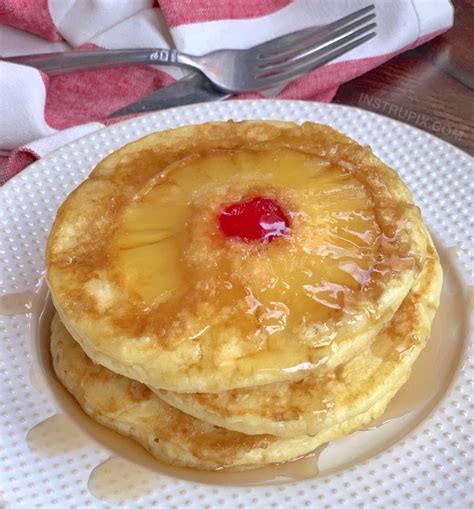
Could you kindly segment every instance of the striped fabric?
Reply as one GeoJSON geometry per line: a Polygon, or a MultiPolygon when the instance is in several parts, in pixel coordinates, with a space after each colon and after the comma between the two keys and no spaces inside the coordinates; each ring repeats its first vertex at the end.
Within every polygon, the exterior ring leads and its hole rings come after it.
{"type": "MultiPolygon", "coordinates": [[[[369,4],[368,0],[184,0],[0,0],[0,55],[5,56],[96,47],[108,48],[141,47],[175,47],[188,53],[201,54],[220,48],[245,48],[302,28],[326,24],[369,4]]],[[[126,67],[49,77],[29,67],[0,62],[0,149],[2,153],[11,152],[11,156],[1,158],[1,185],[34,160],[70,141],[107,124],[105,117],[110,113],[184,76],[184,70],[168,67],[126,67]]],[[[288,84],[277,97],[325,101],[331,101],[341,84],[362,74],[402,52],[426,41],[447,30],[453,23],[453,10],[449,0],[375,0],[378,26],[377,37],[326,66],[288,84]]],[[[246,94],[245,97],[259,97],[259,94],[246,94]]]]}

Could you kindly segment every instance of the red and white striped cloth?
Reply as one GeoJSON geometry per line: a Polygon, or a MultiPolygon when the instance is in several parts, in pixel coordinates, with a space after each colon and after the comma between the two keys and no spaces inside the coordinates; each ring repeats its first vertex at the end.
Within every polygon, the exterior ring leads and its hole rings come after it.
{"type": "MultiPolygon", "coordinates": [[[[324,25],[369,4],[366,0],[158,0],[128,0],[0,0],[0,55],[4,57],[23,54],[66,50],[88,47],[118,48],[133,47],[175,47],[185,52],[200,54],[221,48],[246,48],[284,34],[311,26],[324,25]]],[[[0,62],[0,150],[14,152],[1,160],[0,185],[5,182],[31,162],[66,143],[106,125],[105,117],[110,113],[184,76],[184,70],[170,67],[128,67],[76,73],[51,77],[25,66],[0,62]]],[[[453,8],[448,0],[375,0],[378,29],[377,37],[326,66],[291,83],[278,94],[279,98],[305,99],[330,102],[341,84],[362,74],[400,53],[424,42],[447,30],[453,23],[453,8]]]]}

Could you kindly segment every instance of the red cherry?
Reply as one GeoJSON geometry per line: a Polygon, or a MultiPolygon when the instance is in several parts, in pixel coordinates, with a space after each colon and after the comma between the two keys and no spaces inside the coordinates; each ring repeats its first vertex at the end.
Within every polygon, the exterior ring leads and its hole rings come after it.
{"type": "Polygon", "coordinates": [[[271,242],[274,238],[283,236],[287,234],[289,225],[289,221],[283,210],[275,200],[258,196],[243,202],[237,203],[227,206],[219,216],[219,222],[222,232],[228,237],[236,237],[245,241],[259,240],[263,243],[271,242]]]}

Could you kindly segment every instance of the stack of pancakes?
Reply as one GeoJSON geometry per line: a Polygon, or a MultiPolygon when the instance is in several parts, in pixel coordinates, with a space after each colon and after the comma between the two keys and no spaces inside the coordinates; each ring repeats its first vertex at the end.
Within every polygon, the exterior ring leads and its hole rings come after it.
{"type": "MultiPolygon", "coordinates": [[[[171,464],[208,470],[221,469],[243,470],[288,461],[310,453],[322,444],[354,432],[382,414],[392,398],[409,377],[413,363],[425,345],[439,300],[442,277],[438,256],[409,191],[397,175],[364,147],[329,127],[311,123],[250,121],[202,124],[153,134],[127,145],[103,160],[60,208],[49,239],[47,254],[47,277],[57,314],[53,320],[51,346],[54,368],[60,380],[93,419],[137,440],[157,458],[171,464]],[[273,239],[226,235],[218,221],[223,210],[262,198],[278,205],[288,219],[288,229],[273,239]]],[[[258,223],[264,231],[270,220],[263,212],[258,223]]]]}

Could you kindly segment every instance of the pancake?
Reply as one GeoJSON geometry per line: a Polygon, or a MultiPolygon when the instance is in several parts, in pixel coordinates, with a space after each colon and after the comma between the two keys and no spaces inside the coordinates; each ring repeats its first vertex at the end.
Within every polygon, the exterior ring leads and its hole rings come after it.
{"type": "Polygon", "coordinates": [[[277,382],[303,380],[311,371],[330,372],[371,341],[394,314],[419,275],[426,256],[427,245],[420,213],[401,179],[369,150],[323,124],[249,121],[204,124],[155,133],[123,147],[102,161],[87,179],[66,200],[57,214],[46,253],[47,279],[55,305],[65,325],[90,358],[113,371],[158,389],[181,392],[216,392],[277,382]],[[259,229],[275,228],[272,237],[255,238],[225,233],[224,220],[232,223],[234,212],[260,208],[259,229]]]}
{"type": "Polygon", "coordinates": [[[169,405],[142,384],[117,374],[91,361],[65,328],[56,313],[52,323],[51,350],[55,372],[65,387],[76,399],[85,412],[97,422],[137,441],[157,459],[172,465],[205,470],[246,470],[293,459],[309,453],[322,444],[346,435],[367,424],[382,413],[393,394],[389,392],[370,409],[364,413],[323,431],[314,437],[302,436],[294,438],[281,438],[264,434],[252,436],[216,427],[185,414],[169,405]]]}
{"type": "Polygon", "coordinates": [[[163,391],[156,392],[165,401],[188,414],[217,426],[249,434],[268,433],[284,437],[293,437],[301,435],[315,435],[323,430],[365,412],[388,393],[392,392],[408,378],[412,365],[426,344],[434,315],[439,304],[442,281],[442,270],[437,253],[431,243],[423,270],[418,280],[390,322],[370,344],[345,364],[340,366],[333,372],[322,376],[315,374],[297,382],[281,382],[253,388],[238,389],[219,393],[179,393],[163,391]]]}

